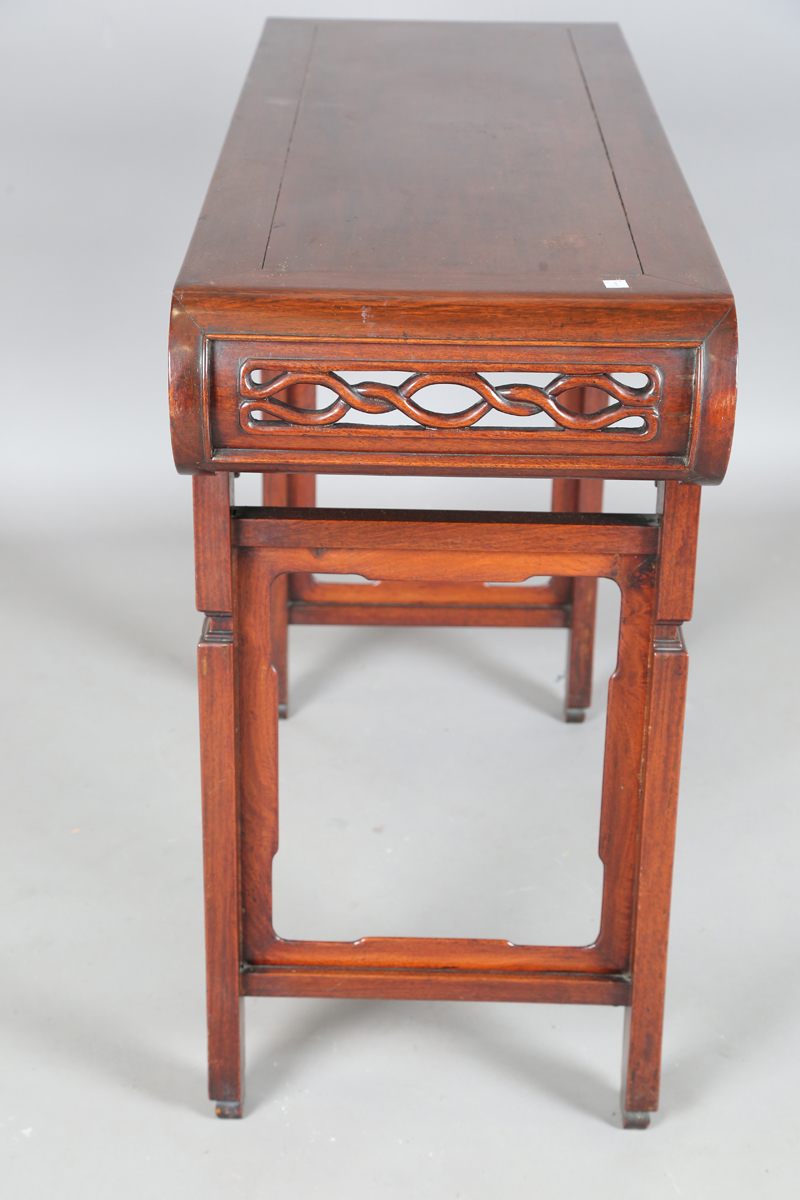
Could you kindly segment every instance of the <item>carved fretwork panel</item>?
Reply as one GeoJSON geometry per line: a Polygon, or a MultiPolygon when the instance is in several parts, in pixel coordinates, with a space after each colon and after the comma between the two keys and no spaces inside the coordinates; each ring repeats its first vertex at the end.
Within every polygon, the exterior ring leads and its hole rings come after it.
{"type": "Polygon", "coordinates": [[[473,427],[493,411],[517,420],[545,413],[562,430],[599,434],[632,417],[637,419],[638,428],[619,428],[613,432],[648,442],[658,434],[662,376],[656,368],[640,368],[647,381],[640,389],[628,386],[606,372],[560,373],[543,387],[521,382],[494,386],[478,372],[448,371],[414,373],[397,386],[369,380],[352,385],[334,371],[288,369],[276,372],[275,363],[251,358],[240,364],[238,384],[240,422],[243,428],[254,432],[276,424],[306,427],[331,426],[343,420],[351,410],[378,417],[397,412],[426,429],[463,429],[473,427]],[[414,399],[423,389],[442,384],[465,388],[476,394],[475,402],[458,412],[435,412],[414,399]],[[313,384],[335,393],[334,401],[313,411],[297,409],[280,397],[295,384],[313,384]],[[593,412],[579,413],[559,402],[561,394],[586,386],[607,394],[609,404],[593,412]],[[255,381],[262,374],[267,381],[255,381]]]}
{"type": "Polygon", "coordinates": [[[294,339],[208,337],[206,344],[202,432],[209,461],[221,469],[326,473],[563,476],[595,474],[599,477],[686,477],[700,383],[696,346],[549,346],[369,343],[325,345],[294,339]],[[317,408],[297,401],[315,388],[317,408]]]}

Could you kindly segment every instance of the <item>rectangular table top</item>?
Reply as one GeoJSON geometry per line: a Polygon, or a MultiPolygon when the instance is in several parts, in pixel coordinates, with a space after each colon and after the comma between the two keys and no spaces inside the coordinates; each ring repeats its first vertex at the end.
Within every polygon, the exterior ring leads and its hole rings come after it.
{"type": "MultiPolygon", "coordinates": [[[[727,330],[721,355],[732,369],[716,369],[713,388],[728,393],[716,431],[715,464],[690,477],[719,477],[732,415],[733,300],[719,262],[617,25],[281,20],[267,22],[174,292],[177,305],[210,338],[271,338],[350,347],[339,361],[326,351],[328,370],[365,361],[396,370],[401,357],[377,353],[378,346],[420,344],[545,346],[542,370],[556,362],[552,347],[575,346],[575,370],[608,369],[608,356],[594,364],[591,347],[699,347],[718,326],[727,330]],[[376,345],[375,355],[351,349],[367,341],[376,345]]],[[[652,455],[678,445],[678,434],[649,448],[652,455]]],[[[235,370],[236,347],[231,347],[224,370],[235,370]]],[[[692,363],[682,358],[674,368],[685,377],[692,363]]],[[[673,369],[654,360],[654,377],[673,369]]]]}
{"type": "Polygon", "coordinates": [[[272,20],[266,26],[177,286],[178,292],[217,288],[225,291],[351,293],[383,298],[397,292],[486,298],[492,295],[574,297],[634,305],[641,298],[713,298],[730,307],[730,291],[705,229],[617,25],[512,24],[272,20]],[[627,288],[608,288],[603,280],[625,280],[627,288]]]}

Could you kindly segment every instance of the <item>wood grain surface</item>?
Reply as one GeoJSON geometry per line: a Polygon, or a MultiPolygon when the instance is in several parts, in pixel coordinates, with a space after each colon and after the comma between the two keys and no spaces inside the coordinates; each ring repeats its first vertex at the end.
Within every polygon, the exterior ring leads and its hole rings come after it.
{"type": "Polygon", "coordinates": [[[496,474],[658,478],[717,483],[724,474],[730,447],[735,389],[735,322],[731,291],[620,32],[614,25],[268,21],[175,290],[171,348],[174,456],[180,471],[224,470],[496,474]],[[459,430],[393,428],[391,421],[308,430],[277,420],[257,429],[239,387],[241,363],[262,356],[280,370],[326,373],[352,369],[439,370],[446,364],[482,371],[658,371],[664,389],[645,435],[615,425],[583,431],[475,427],[465,439],[459,430]]]}

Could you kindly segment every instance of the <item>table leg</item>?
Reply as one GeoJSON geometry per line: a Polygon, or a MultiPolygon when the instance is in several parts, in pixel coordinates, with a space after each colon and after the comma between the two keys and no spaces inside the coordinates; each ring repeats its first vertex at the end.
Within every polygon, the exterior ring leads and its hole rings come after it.
{"type": "Polygon", "coordinates": [[[272,922],[272,863],[278,848],[278,721],[279,683],[275,667],[270,661],[272,606],[266,602],[275,574],[263,555],[247,547],[237,550],[236,650],[239,717],[240,833],[243,850],[241,894],[242,952],[245,963],[257,960],[258,948],[270,944],[275,938],[272,922]]]}
{"type": "Polygon", "coordinates": [[[239,847],[237,814],[234,655],[231,633],[215,630],[213,618],[207,618],[198,651],[206,924],[209,1091],[219,1117],[240,1117],[242,1113],[243,1065],[243,998],[239,995],[240,973],[239,916],[239,847]]]}
{"type": "Polygon", "coordinates": [[[632,1004],[626,1010],[623,1071],[624,1075],[623,1122],[626,1128],[647,1128],[651,1114],[658,1106],[667,949],[679,773],[688,659],[679,626],[657,625],[655,638],[640,835],[637,894],[635,899],[632,965],[632,1004]]]}
{"type": "MultiPolygon", "coordinates": [[[[271,613],[272,649],[271,653],[272,663],[278,675],[279,695],[279,718],[285,718],[288,713],[288,585],[287,576],[283,575],[274,580],[270,593],[271,613]]],[[[263,506],[276,506],[285,507],[290,503],[289,494],[289,481],[291,476],[281,473],[263,474],[263,506]]]]}
{"type": "MultiPolygon", "coordinates": [[[[273,582],[271,593],[272,660],[278,674],[279,688],[279,718],[286,718],[288,714],[288,612],[291,589],[291,579],[284,574],[273,582]]],[[[272,473],[263,475],[263,506],[311,507],[315,506],[315,475],[295,474],[272,473]]],[[[299,384],[286,389],[286,393],[281,393],[281,398],[295,407],[314,410],[316,404],[316,389],[315,385],[299,384]]]]}
{"type": "MultiPolygon", "coordinates": [[[[565,720],[570,723],[581,723],[585,717],[585,710],[591,705],[597,588],[597,580],[586,577],[567,581],[571,603],[571,611],[566,674],[565,720]]],[[[553,481],[552,510],[564,512],[602,512],[603,490],[603,479],[564,479],[553,481]]],[[[608,396],[594,388],[582,388],[562,394],[561,400],[577,411],[592,412],[607,405],[608,396]]]]}
{"type": "Polygon", "coordinates": [[[688,661],[680,625],[691,617],[700,486],[670,482],[661,487],[662,529],[646,747],[643,764],[643,790],[638,845],[637,884],[634,906],[631,966],[632,996],[625,1021],[622,1108],[625,1128],[645,1128],[658,1105],[669,919],[679,775],[688,661]]]}
{"type": "MultiPolygon", "coordinates": [[[[597,580],[589,577],[578,577],[573,580],[571,625],[569,634],[565,717],[568,722],[582,722],[591,703],[597,591],[597,580]]],[[[599,479],[582,479],[577,482],[576,512],[602,512],[603,481],[599,479]]]]}
{"type": "Polygon", "coordinates": [[[198,655],[206,936],[209,1069],[209,1094],[220,1117],[241,1117],[242,1107],[243,1000],[240,987],[240,883],[235,676],[233,634],[232,561],[230,535],[231,476],[221,474],[197,476],[193,479],[195,530],[197,605],[206,614],[198,655]]]}

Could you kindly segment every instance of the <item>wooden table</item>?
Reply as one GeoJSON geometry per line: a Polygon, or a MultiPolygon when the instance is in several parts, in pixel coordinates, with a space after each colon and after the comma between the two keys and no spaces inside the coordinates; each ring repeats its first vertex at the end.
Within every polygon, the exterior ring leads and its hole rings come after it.
{"type": "Polygon", "coordinates": [[[657,1105],[674,832],[687,662],[680,626],[691,616],[700,485],[720,482],[726,469],[734,414],[736,330],[732,295],[620,33],[615,25],[502,25],[278,20],[267,23],[174,293],[169,386],[177,469],[194,476],[198,607],[206,616],[199,652],[208,970],[210,1092],[220,1116],[242,1115],[241,1010],[243,996],[315,996],[536,1001],[625,1005],[627,1014],[622,1106],[627,1127],[645,1127],[657,1105]],[[604,865],[601,930],[592,946],[542,947],[499,940],[371,938],[349,943],[283,941],[271,922],[271,866],[277,843],[277,725],[286,708],[286,623],[563,625],[571,628],[566,716],[578,721],[589,702],[596,579],[615,579],[622,593],[618,668],[610,681],[599,852],[604,865]],[[314,508],[314,475],[320,473],[546,477],[554,479],[552,513],[421,512],[314,508]],[[659,480],[657,515],[599,513],[603,478],[659,480]],[[263,473],[265,508],[232,508],[231,485],[235,472],[263,473]],[[443,382],[462,385],[469,400],[454,412],[424,389],[443,382]],[[318,582],[313,573],[359,573],[379,586],[318,582]],[[547,586],[488,589],[487,582],[518,582],[548,576],[547,586]],[[370,381],[379,372],[400,372],[394,384],[370,381]]]}

